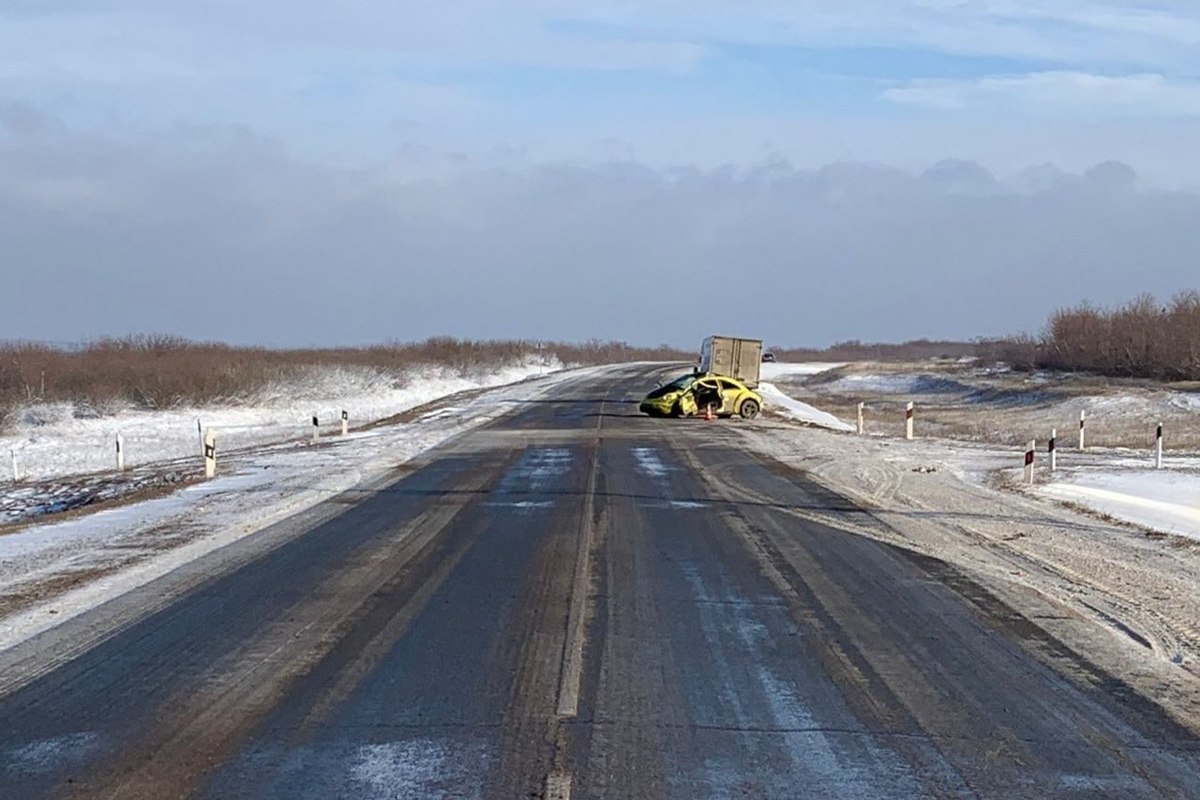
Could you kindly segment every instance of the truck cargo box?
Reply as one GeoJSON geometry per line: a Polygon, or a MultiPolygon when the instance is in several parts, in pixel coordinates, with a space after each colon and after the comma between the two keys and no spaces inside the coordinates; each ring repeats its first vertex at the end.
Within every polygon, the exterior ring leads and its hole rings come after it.
{"type": "Polygon", "coordinates": [[[710,372],[737,378],[752,388],[758,386],[763,345],[762,340],[720,336],[708,336],[702,343],[698,367],[698,372],[710,372]]]}

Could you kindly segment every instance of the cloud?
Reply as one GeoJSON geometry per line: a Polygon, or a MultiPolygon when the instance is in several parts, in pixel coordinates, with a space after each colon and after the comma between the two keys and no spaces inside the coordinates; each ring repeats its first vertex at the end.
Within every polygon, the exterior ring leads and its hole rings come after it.
{"type": "Polygon", "coordinates": [[[0,102],[0,131],[21,139],[28,139],[63,130],[61,120],[52,115],[45,113],[31,104],[23,102],[0,102]]]}
{"type": "Polygon", "coordinates": [[[163,145],[135,146],[100,137],[67,136],[30,142],[0,139],[0,237],[6,244],[0,312],[0,338],[72,339],[142,330],[265,344],[352,343],[438,334],[583,339],[593,336],[694,345],[730,307],[731,290],[744,299],[737,326],[780,343],[823,343],[844,338],[967,337],[1038,328],[1053,306],[1087,297],[1113,303],[1144,290],[1166,295],[1195,283],[1193,242],[1200,195],[1137,191],[1130,167],[1111,163],[1076,175],[1045,168],[1019,188],[971,162],[949,161],[916,173],[881,165],[848,162],[803,170],[778,157],[742,168],[658,170],[627,159],[617,163],[532,163],[486,168],[417,148],[375,165],[346,168],[291,159],[271,142],[246,135],[217,137],[182,154],[163,145]]]}
{"type": "Polygon", "coordinates": [[[730,42],[753,45],[924,49],[953,54],[992,56],[1054,62],[1066,66],[1093,66],[1106,63],[1145,69],[1188,68],[1194,65],[1194,46],[1200,39],[1200,9],[1181,3],[1140,3],[1135,6],[1116,0],[1061,0],[1052,4],[1030,0],[859,0],[853,4],[831,0],[753,0],[733,6],[713,0],[663,1],[610,6],[589,15],[652,36],[668,31],[695,41],[730,42]]]}
{"type": "Polygon", "coordinates": [[[1016,20],[1040,23],[1068,23],[1080,28],[1188,45],[1200,44],[1200,14],[1195,9],[1174,3],[1132,5],[1121,0],[1102,2],[1092,0],[1088,2],[1060,3],[1050,6],[1044,3],[1022,2],[1001,3],[992,6],[993,13],[1016,20]]]}
{"type": "Polygon", "coordinates": [[[1095,115],[1151,116],[1170,117],[1200,115],[1200,80],[1172,80],[1158,74],[1142,74],[1117,77],[1076,72],[1044,72],[1023,75],[987,77],[975,80],[917,80],[885,91],[882,96],[891,102],[944,110],[984,109],[1005,114],[1015,108],[1062,116],[1095,115]]]}
{"type": "Polygon", "coordinates": [[[0,226],[7,291],[0,296],[0,335],[59,339],[134,329],[273,343],[359,341],[434,333],[621,338],[689,343],[712,327],[704,310],[726,305],[730,285],[751,286],[754,325],[779,342],[819,342],[844,337],[964,336],[1038,326],[1045,309],[1027,303],[1033,286],[1046,297],[1115,299],[1146,289],[1166,293],[1195,279],[1184,243],[1194,240],[1197,194],[1147,189],[1200,183],[1191,154],[1200,132],[1200,77],[1194,73],[1200,9],[1177,3],[1104,0],[790,0],[651,0],[582,7],[566,0],[469,0],[457,4],[290,1],[10,0],[0,10],[0,226]]]}
{"type": "Polygon", "coordinates": [[[994,163],[1020,138],[1024,161],[1064,160],[1063,150],[1081,150],[1089,160],[1126,159],[1146,175],[1174,174],[1174,167],[1150,159],[1187,161],[1187,147],[1165,150],[1161,142],[1188,139],[1163,121],[1196,115],[1195,32],[1200,26],[1200,8],[1158,2],[990,0],[860,0],[751,0],[735,5],[715,0],[628,0],[585,6],[565,0],[473,0],[452,4],[350,0],[337,4],[312,0],[156,2],[152,0],[13,0],[0,9],[0,99],[52,110],[71,127],[135,141],[181,128],[239,126],[267,134],[302,156],[341,164],[375,162],[406,141],[478,159],[502,147],[539,157],[580,157],[604,140],[621,140],[643,160],[710,166],[752,159],[776,148],[795,158],[812,151],[809,167],[834,159],[887,159],[915,169],[948,154],[984,161],[995,170],[1017,166],[994,163]],[[1060,134],[1022,132],[1026,113],[1090,123],[1102,118],[1147,122],[1144,136],[1086,128],[1068,147],[1060,134]],[[799,137],[816,127],[826,130],[815,147],[799,137]],[[904,132],[912,120],[934,123],[919,135],[904,132]],[[976,123],[970,132],[952,127],[960,120],[976,123]]]}

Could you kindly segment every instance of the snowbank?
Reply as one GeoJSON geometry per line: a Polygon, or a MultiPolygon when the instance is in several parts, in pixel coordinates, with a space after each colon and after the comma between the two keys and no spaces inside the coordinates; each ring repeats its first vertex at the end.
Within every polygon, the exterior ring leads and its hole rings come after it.
{"type": "Polygon", "coordinates": [[[1037,490],[1043,494],[1057,499],[1076,503],[1102,513],[1155,530],[1200,539],[1200,473],[1150,470],[1132,470],[1113,472],[1071,472],[1037,490]]]}
{"type": "Polygon", "coordinates": [[[854,431],[853,427],[834,416],[793,398],[785,394],[772,383],[760,383],[757,391],[763,396],[768,408],[800,422],[837,431],[854,431]]]}

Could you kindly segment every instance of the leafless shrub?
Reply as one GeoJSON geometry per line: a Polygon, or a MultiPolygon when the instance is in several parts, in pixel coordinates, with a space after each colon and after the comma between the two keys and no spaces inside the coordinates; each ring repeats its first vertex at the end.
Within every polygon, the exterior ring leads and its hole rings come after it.
{"type": "Polygon", "coordinates": [[[872,361],[895,362],[918,361],[939,358],[952,359],[977,356],[978,346],[971,342],[945,341],[932,341],[924,338],[901,343],[865,343],[858,340],[843,341],[826,348],[776,348],[772,350],[779,359],[786,361],[872,361]]]}
{"type": "Polygon", "coordinates": [[[694,362],[697,357],[697,350],[684,351],[664,343],[656,347],[641,347],[631,346],[624,342],[604,342],[594,339],[582,344],[567,344],[557,343],[540,345],[564,363],[589,364],[621,363],[635,361],[671,361],[694,362]]]}
{"type": "Polygon", "coordinates": [[[1043,362],[1043,343],[1032,335],[1023,334],[1004,338],[992,339],[981,339],[976,342],[976,357],[984,363],[1002,363],[1007,364],[1017,371],[1028,372],[1040,367],[1043,362]]]}
{"type": "Polygon", "coordinates": [[[1178,293],[1167,305],[1160,305],[1148,294],[1140,295],[1124,305],[1111,309],[1098,309],[1086,303],[1073,308],[1056,311],[1050,318],[1042,343],[1041,365],[1048,368],[1072,371],[1085,371],[1112,376],[1149,378],[1165,380],[1200,380],[1200,291],[1178,293]]]}

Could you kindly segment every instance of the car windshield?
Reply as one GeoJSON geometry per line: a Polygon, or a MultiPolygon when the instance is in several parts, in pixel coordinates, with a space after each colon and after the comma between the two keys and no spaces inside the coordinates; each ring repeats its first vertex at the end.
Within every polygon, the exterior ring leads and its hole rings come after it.
{"type": "Polygon", "coordinates": [[[682,376],[671,382],[663,385],[652,391],[648,396],[651,399],[661,397],[669,393],[686,389],[696,380],[695,376],[690,374],[682,376]]]}

